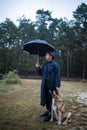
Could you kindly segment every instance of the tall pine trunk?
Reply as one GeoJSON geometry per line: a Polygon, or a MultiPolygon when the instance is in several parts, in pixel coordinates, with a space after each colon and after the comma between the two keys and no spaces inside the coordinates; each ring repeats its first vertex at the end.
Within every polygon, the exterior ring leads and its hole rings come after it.
{"type": "Polygon", "coordinates": [[[82,79],[86,79],[86,74],[87,76],[86,72],[87,74],[87,49],[84,49],[84,55],[83,68],[82,79]]]}
{"type": "Polygon", "coordinates": [[[69,58],[69,50],[67,50],[67,56],[66,54],[67,58],[67,81],[69,79],[70,75],[70,71],[69,58]]]}

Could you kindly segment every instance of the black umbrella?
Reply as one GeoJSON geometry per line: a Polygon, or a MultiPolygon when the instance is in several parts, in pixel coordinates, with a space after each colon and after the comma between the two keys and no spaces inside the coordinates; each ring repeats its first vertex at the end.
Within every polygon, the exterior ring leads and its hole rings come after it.
{"type": "Polygon", "coordinates": [[[37,55],[42,56],[40,57],[46,56],[44,55],[48,52],[53,52],[55,48],[50,44],[46,41],[44,40],[32,40],[32,41],[25,43],[23,49],[24,50],[30,53],[30,54],[37,55]]]}

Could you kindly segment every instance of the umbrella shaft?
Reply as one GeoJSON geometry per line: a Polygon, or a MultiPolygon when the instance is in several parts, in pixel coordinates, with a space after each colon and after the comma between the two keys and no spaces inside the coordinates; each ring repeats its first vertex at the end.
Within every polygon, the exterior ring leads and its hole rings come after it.
{"type": "Polygon", "coordinates": [[[37,62],[39,65],[39,55],[37,55],[37,62]]]}

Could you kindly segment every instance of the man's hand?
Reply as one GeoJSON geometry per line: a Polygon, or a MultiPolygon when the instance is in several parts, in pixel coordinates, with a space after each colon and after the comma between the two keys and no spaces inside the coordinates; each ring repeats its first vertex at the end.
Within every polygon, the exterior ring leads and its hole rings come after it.
{"type": "Polygon", "coordinates": [[[38,69],[40,68],[40,65],[38,63],[34,66],[38,69]]]}
{"type": "Polygon", "coordinates": [[[59,86],[58,88],[57,86],[56,89],[57,94],[59,94],[60,90],[59,86]]]}

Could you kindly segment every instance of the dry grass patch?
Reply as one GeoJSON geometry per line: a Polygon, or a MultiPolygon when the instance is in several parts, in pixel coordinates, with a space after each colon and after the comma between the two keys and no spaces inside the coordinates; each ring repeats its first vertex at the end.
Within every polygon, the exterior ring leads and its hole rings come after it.
{"type": "Polygon", "coordinates": [[[43,108],[39,105],[40,99],[40,85],[41,81],[39,80],[22,80],[22,84],[18,85],[14,85],[13,89],[9,89],[8,91],[4,92],[1,91],[0,94],[0,130],[81,130],[86,130],[87,128],[87,112],[86,108],[87,106],[84,104],[77,102],[77,95],[79,90],[79,92],[83,92],[87,91],[87,83],[77,82],[62,82],[61,93],[61,94],[65,100],[65,101],[69,108],[72,113],[72,121],[69,125],[65,126],[60,125],[59,127],[55,122],[46,122],[48,123],[43,122],[43,120],[39,115],[45,111],[45,108],[43,108]]]}

